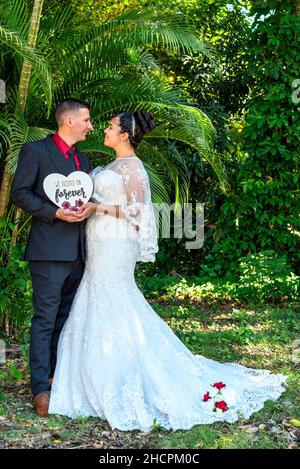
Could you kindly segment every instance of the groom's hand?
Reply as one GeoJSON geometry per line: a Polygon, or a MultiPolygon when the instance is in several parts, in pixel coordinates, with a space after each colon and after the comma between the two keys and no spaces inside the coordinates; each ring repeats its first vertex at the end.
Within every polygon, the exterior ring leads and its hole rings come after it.
{"type": "Polygon", "coordinates": [[[55,218],[61,219],[61,220],[69,222],[77,222],[81,221],[76,213],[76,212],[66,209],[58,208],[55,215],[55,218]]]}

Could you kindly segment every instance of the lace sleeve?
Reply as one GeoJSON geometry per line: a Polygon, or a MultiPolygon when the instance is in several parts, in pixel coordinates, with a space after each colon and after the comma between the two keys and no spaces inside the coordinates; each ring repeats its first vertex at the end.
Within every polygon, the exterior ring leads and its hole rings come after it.
{"type": "Polygon", "coordinates": [[[88,175],[94,180],[94,179],[99,172],[103,170],[103,167],[99,166],[98,166],[92,170],[88,175]]]}
{"type": "Polygon", "coordinates": [[[121,170],[127,198],[127,202],[122,205],[121,209],[126,218],[135,228],[138,234],[138,240],[140,249],[139,254],[138,261],[147,262],[154,262],[155,258],[155,254],[158,250],[157,239],[157,233],[155,217],[153,206],[151,200],[151,193],[148,175],[141,162],[132,164],[132,160],[129,164],[124,163],[121,170]]]}

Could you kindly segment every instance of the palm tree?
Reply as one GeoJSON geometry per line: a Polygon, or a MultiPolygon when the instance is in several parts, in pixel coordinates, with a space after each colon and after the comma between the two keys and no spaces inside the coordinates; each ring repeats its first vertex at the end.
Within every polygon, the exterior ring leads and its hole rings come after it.
{"type": "MultiPolygon", "coordinates": [[[[34,0],[32,15],[30,25],[28,36],[28,46],[34,50],[36,44],[40,21],[43,4],[43,0],[34,0]]],[[[26,103],[28,94],[29,84],[32,66],[29,60],[25,58],[22,67],[19,85],[19,95],[21,110],[24,114],[26,107],[26,103]]],[[[21,216],[21,209],[17,208],[15,215],[15,222],[16,226],[13,233],[13,242],[16,241],[19,219],[21,216]]],[[[8,171],[5,167],[6,173],[8,173],[8,171]]],[[[5,179],[3,176],[4,183],[5,185],[5,179]]]]}
{"type": "MultiPolygon", "coordinates": [[[[19,49],[14,48],[18,55],[27,59],[34,69],[30,81],[26,81],[26,109],[18,106],[18,113],[0,112],[0,123],[3,139],[10,142],[10,149],[6,159],[9,172],[14,174],[21,143],[43,137],[53,131],[53,122],[47,112],[46,104],[52,100],[54,105],[66,96],[80,97],[92,103],[92,112],[97,128],[90,140],[82,145],[82,149],[98,157],[103,156],[111,157],[111,153],[103,144],[103,127],[114,110],[133,110],[144,108],[154,112],[159,124],[154,131],[147,135],[140,149],[139,156],[146,161],[154,196],[158,200],[167,201],[171,183],[175,185],[179,200],[187,200],[188,182],[184,161],[172,157],[163,150],[171,140],[177,140],[196,148],[203,159],[207,159],[215,170],[223,187],[226,181],[220,162],[215,158],[212,149],[214,130],[210,120],[183,92],[170,86],[166,77],[149,52],[150,47],[163,48],[178,54],[197,52],[212,57],[211,51],[197,38],[194,30],[179,15],[163,18],[160,12],[151,10],[131,11],[101,24],[72,26],[73,11],[71,6],[60,8],[50,0],[45,6],[44,15],[41,19],[35,46],[25,48],[23,36],[26,29],[26,12],[22,9],[20,0],[10,0],[11,9],[9,19],[6,14],[6,30],[11,35],[0,35],[0,40],[9,48],[14,40],[20,44],[19,49]],[[48,69],[52,69],[52,89],[46,73],[48,69]],[[44,66],[35,68],[37,61],[44,66]]],[[[3,197],[7,195],[7,185],[3,197]]],[[[0,7],[0,19],[3,12],[0,7]]]]}
{"type": "MultiPolygon", "coordinates": [[[[16,111],[17,115],[19,105],[22,112],[25,112],[32,66],[39,72],[43,74],[47,84],[46,91],[48,92],[49,106],[51,103],[51,78],[49,73],[44,65],[42,60],[34,53],[41,15],[42,8],[44,0],[34,0],[33,9],[28,34],[27,45],[21,35],[0,25],[0,41],[7,47],[22,55],[24,59],[22,66],[18,88],[18,101],[16,111]]],[[[6,163],[2,179],[0,203],[0,217],[4,215],[6,209],[11,179],[11,174],[8,163],[6,163]]],[[[22,8],[16,2],[14,11],[18,15],[22,16],[22,8]],[[16,10],[19,6],[19,11],[16,10]]],[[[7,15],[8,10],[3,10],[3,5],[1,11],[5,18],[4,11],[7,15]]],[[[17,216],[21,212],[17,209],[17,216]]],[[[8,149],[8,154],[10,153],[10,149],[8,149]]]]}

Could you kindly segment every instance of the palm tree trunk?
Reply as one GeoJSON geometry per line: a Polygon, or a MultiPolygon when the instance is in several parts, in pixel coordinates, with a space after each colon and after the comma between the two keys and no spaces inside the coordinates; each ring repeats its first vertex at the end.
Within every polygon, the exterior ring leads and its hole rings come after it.
{"type": "Polygon", "coordinates": [[[7,164],[4,169],[1,186],[0,199],[0,217],[2,217],[5,215],[7,206],[8,204],[8,198],[10,187],[11,179],[11,175],[8,169],[8,168],[7,164]]]}
{"type": "MultiPolygon", "coordinates": [[[[30,26],[28,36],[28,46],[35,49],[38,34],[41,15],[44,0],[35,0],[34,3],[30,26]]],[[[19,92],[21,107],[22,111],[25,112],[27,100],[31,70],[31,65],[29,61],[25,58],[22,68],[20,77],[19,88],[19,92]]],[[[17,208],[15,213],[14,222],[15,226],[12,237],[12,242],[15,243],[17,238],[19,221],[22,213],[21,209],[17,208]]]]}
{"type": "MultiPolygon", "coordinates": [[[[38,34],[41,15],[44,0],[35,0],[34,3],[33,9],[29,31],[28,35],[28,39],[27,43],[30,48],[35,48],[38,34]]],[[[31,72],[31,64],[26,58],[23,63],[20,79],[19,86],[19,90],[20,100],[23,113],[26,107],[27,98],[30,78],[31,72]]]]}
{"type": "MultiPolygon", "coordinates": [[[[28,36],[28,46],[33,48],[35,47],[38,33],[42,9],[44,0],[35,0],[34,3],[30,26],[28,36]]],[[[22,110],[25,111],[28,93],[29,82],[31,73],[31,64],[26,58],[23,63],[19,84],[19,93],[22,110]]],[[[6,213],[12,176],[9,171],[7,164],[4,169],[0,193],[0,217],[4,216],[6,213]]],[[[19,220],[21,213],[21,209],[16,209],[15,220],[19,220]]],[[[14,239],[16,239],[17,230],[15,230],[14,239]]]]}

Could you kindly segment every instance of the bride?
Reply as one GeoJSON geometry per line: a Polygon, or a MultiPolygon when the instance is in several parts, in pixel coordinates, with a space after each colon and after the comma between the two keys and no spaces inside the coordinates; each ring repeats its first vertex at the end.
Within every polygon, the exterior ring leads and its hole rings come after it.
{"type": "Polygon", "coordinates": [[[221,421],[233,422],[240,418],[246,418],[263,407],[265,400],[276,400],[284,390],[286,378],[282,375],[275,375],[266,370],[257,370],[231,363],[222,364],[202,356],[194,356],[149,305],[135,283],[134,270],[137,261],[153,262],[158,249],[155,220],[147,173],[141,161],[135,154],[135,149],[146,133],[155,127],[152,114],[142,111],[131,114],[126,112],[116,114],[105,132],[105,145],[114,149],[116,153],[116,159],[104,168],[98,167],[91,174],[94,181],[93,199],[84,208],[81,217],[90,217],[87,223],[87,258],[84,274],[73,303],[69,317],[60,336],[57,362],[50,399],[49,413],[65,415],[74,418],[81,416],[95,416],[108,421],[111,427],[123,430],[138,429],[144,431],[150,431],[154,420],[166,429],[188,429],[197,424],[205,424],[221,421]]]}

